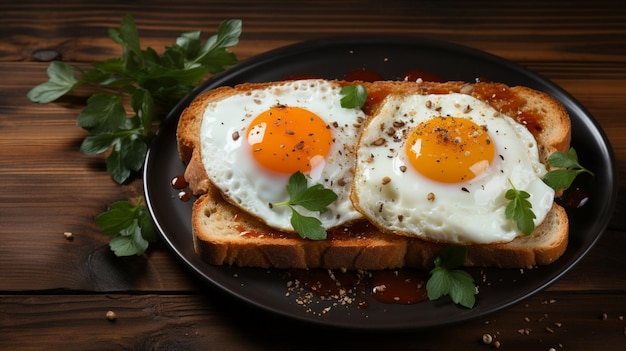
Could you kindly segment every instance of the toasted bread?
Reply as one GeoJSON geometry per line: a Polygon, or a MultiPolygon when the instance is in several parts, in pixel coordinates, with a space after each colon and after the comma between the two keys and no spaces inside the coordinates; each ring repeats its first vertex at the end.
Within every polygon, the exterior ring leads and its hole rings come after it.
{"type": "MultiPolygon", "coordinates": [[[[360,221],[329,231],[327,239],[317,241],[300,238],[297,234],[278,231],[270,228],[257,219],[227,202],[209,180],[201,161],[199,143],[200,126],[206,105],[234,94],[282,83],[256,83],[215,89],[200,95],[182,114],[178,124],[177,137],[180,158],[187,164],[185,176],[193,193],[199,197],[194,204],[191,219],[196,252],[209,264],[271,268],[313,268],[374,270],[405,267],[430,268],[436,255],[448,244],[383,233],[365,220],[360,221]]],[[[496,83],[482,83],[470,84],[462,82],[435,83],[431,82],[416,83],[384,81],[365,84],[368,91],[368,100],[363,108],[365,114],[374,114],[386,94],[440,94],[456,92],[471,95],[527,125],[539,144],[539,160],[547,166],[547,158],[553,151],[567,151],[570,143],[570,122],[566,110],[555,100],[545,93],[524,87],[510,87],[496,83]]],[[[521,268],[548,264],[559,258],[567,247],[569,226],[566,211],[555,202],[545,219],[530,236],[520,236],[510,242],[467,246],[466,266],[521,268]]],[[[337,81],[336,84],[346,85],[355,83],[337,81]]]]}

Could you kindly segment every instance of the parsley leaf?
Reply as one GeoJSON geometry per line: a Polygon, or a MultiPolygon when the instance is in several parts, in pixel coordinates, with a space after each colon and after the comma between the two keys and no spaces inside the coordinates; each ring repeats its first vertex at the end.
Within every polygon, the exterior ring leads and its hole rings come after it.
{"type": "Polygon", "coordinates": [[[518,191],[509,179],[509,181],[512,188],[505,193],[505,199],[511,200],[505,209],[505,214],[506,218],[515,220],[518,228],[524,235],[530,235],[535,227],[534,220],[536,217],[532,209],[532,204],[527,200],[531,195],[525,191],[518,191]]]}
{"type": "Polygon", "coordinates": [[[27,97],[33,102],[46,103],[53,101],[64,95],[78,86],[79,83],[74,76],[74,72],[72,66],[62,62],[54,61],[49,66],[47,70],[47,74],[50,79],[46,82],[41,84],[32,89],[27,93],[27,97]]]}
{"type": "Polygon", "coordinates": [[[319,184],[308,187],[306,177],[299,171],[291,176],[286,187],[287,192],[290,198],[289,201],[272,204],[274,207],[287,206],[291,209],[292,215],[290,221],[294,229],[302,238],[314,240],[322,240],[326,238],[326,232],[320,220],[314,217],[304,216],[297,211],[294,206],[300,206],[310,211],[314,211],[322,213],[326,211],[328,206],[338,198],[337,194],[319,184]]]}
{"type": "Polygon", "coordinates": [[[364,104],[367,98],[368,93],[366,89],[362,84],[356,85],[343,87],[340,91],[340,95],[343,95],[340,101],[342,108],[361,108],[364,104]]]}
{"type": "Polygon", "coordinates": [[[111,239],[109,245],[111,250],[118,256],[124,256],[141,255],[148,248],[149,244],[146,240],[143,239],[141,235],[140,230],[134,222],[126,231],[124,235],[117,236],[111,239]]]}
{"type": "Polygon", "coordinates": [[[445,248],[436,258],[434,262],[436,266],[429,272],[430,276],[427,282],[426,288],[429,300],[435,300],[448,295],[454,303],[469,308],[474,307],[476,290],[473,277],[465,271],[458,269],[464,264],[467,249],[462,246],[450,246],[445,248]]]}
{"type": "Polygon", "coordinates": [[[594,173],[585,168],[579,163],[577,154],[574,148],[570,148],[568,153],[559,152],[555,152],[550,155],[548,161],[551,166],[562,168],[550,171],[544,176],[543,181],[554,190],[564,189],[565,190],[569,188],[577,176],[582,173],[588,173],[594,176],[594,173]]]}
{"type": "Polygon", "coordinates": [[[314,240],[322,240],[326,239],[327,234],[325,229],[323,228],[322,223],[318,218],[313,217],[305,216],[296,211],[291,205],[292,216],[290,222],[294,228],[302,238],[314,240]]]}
{"type": "Polygon", "coordinates": [[[95,217],[95,223],[102,228],[103,234],[113,236],[109,244],[112,251],[118,256],[122,256],[141,255],[147,248],[150,242],[155,242],[157,238],[156,228],[151,218],[149,213],[142,204],[144,198],[140,198],[135,205],[127,201],[120,201],[113,203],[108,211],[102,213],[95,217]]]}

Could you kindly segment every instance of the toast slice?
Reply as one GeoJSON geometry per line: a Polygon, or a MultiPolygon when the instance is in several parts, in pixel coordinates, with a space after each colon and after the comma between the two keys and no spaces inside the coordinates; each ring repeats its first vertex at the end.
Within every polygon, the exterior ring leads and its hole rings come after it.
{"type": "MultiPolygon", "coordinates": [[[[185,176],[193,193],[199,197],[194,204],[191,218],[195,250],[209,264],[270,268],[315,268],[371,270],[410,267],[426,269],[432,267],[434,259],[447,244],[383,233],[364,220],[329,231],[327,240],[315,241],[300,238],[297,234],[282,232],[269,228],[257,219],[227,202],[209,180],[201,161],[199,143],[199,132],[204,110],[208,104],[234,94],[282,83],[246,83],[235,87],[223,87],[201,94],[182,114],[178,124],[177,139],[180,159],[187,164],[185,176]]],[[[510,87],[497,83],[482,83],[448,82],[444,83],[424,82],[420,83],[384,81],[364,84],[368,91],[368,99],[363,109],[367,115],[374,114],[387,94],[431,94],[462,93],[471,95],[525,124],[538,141],[540,161],[547,165],[547,158],[554,151],[567,151],[570,143],[570,119],[562,105],[545,93],[524,87],[510,87]]],[[[569,226],[566,211],[554,202],[546,218],[531,235],[519,237],[508,243],[469,245],[465,266],[522,268],[548,264],[559,258],[567,247],[569,226]]],[[[341,85],[351,85],[356,83],[337,81],[341,85]]]]}
{"type": "MultiPolygon", "coordinates": [[[[422,239],[383,233],[364,220],[328,232],[328,239],[318,241],[302,239],[297,234],[275,231],[222,199],[218,193],[212,192],[200,197],[192,207],[192,226],[195,251],[207,262],[214,265],[230,265],[244,267],[277,268],[315,268],[361,270],[374,270],[410,267],[429,270],[440,251],[450,244],[427,241],[422,239]]],[[[552,263],[564,253],[568,242],[568,218],[564,209],[555,203],[543,222],[531,235],[517,238],[507,243],[468,245],[465,266],[509,268],[525,268],[552,263]]]]}

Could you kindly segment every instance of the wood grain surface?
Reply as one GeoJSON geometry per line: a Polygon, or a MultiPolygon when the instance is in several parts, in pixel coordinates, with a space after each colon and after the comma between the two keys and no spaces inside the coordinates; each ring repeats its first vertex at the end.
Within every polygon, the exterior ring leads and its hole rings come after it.
{"type": "Polygon", "coordinates": [[[619,1],[315,1],[182,1],[146,0],[40,1],[25,0],[0,3],[0,283],[0,350],[199,350],[436,349],[493,350],[481,341],[484,333],[494,334],[502,350],[623,350],[626,346],[626,173],[626,3],[619,1]],[[605,235],[580,263],[548,289],[510,308],[475,320],[433,330],[378,334],[336,331],[293,322],[246,305],[205,284],[181,264],[163,242],[152,246],[143,257],[118,258],[109,251],[108,240],[92,220],[113,202],[143,195],[140,178],[121,186],[114,183],[105,171],[102,157],[83,155],[78,148],[87,133],[75,124],[87,96],[80,91],[51,104],[34,104],[25,97],[30,89],[45,80],[49,60],[58,59],[87,68],[90,62],[121,55],[119,47],[108,38],[107,28],[116,27],[127,12],[134,16],[144,46],[162,49],[183,32],[201,29],[207,37],[227,18],[243,19],[243,34],[234,50],[240,61],[275,48],[306,40],[346,34],[387,34],[410,35],[449,41],[480,49],[518,63],[555,82],[580,102],[598,121],[613,146],[619,178],[618,203],[605,235]],[[106,319],[106,311],[114,311],[116,320],[106,319]],[[73,240],[65,239],[64,232],[72,232],[73,240]]]}

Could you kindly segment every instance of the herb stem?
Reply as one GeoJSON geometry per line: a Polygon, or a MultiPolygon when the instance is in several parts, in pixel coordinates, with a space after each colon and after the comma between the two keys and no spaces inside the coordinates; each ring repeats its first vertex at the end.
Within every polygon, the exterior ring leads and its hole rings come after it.
{"type": "Polygon", "coordinates": [[[117,88],[112,88],[98,84],[98,83],[87,82],[83,85],[85,85],[92,89],[94,93],[101,93],[111,95],[124,97],[128,97],[132,95],[128,92],[120,88],[116,89],[117,88]]]}

